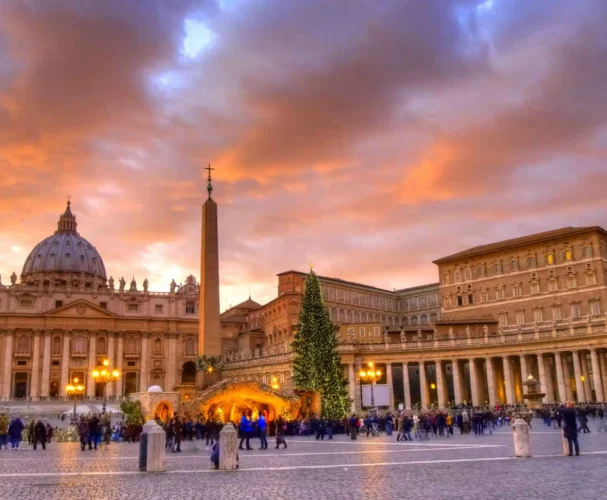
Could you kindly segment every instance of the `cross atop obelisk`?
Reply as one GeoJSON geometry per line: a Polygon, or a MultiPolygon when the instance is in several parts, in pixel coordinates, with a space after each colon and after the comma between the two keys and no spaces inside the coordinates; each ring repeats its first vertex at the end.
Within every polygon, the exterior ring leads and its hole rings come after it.
{"type": "Polygon", "coordinates": [[[207,189],[209,198],[211,198],[212,190],[213,192],[211,171],[215,170],[216,169],[212,168],[210,164],[204,169],[208,171],[208,176],[207,189]]]}

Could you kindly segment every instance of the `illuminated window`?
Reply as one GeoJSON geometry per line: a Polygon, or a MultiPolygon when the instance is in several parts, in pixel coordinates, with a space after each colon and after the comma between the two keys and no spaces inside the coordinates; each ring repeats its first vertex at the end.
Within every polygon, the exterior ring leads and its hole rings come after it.
{"type": "Polygon", "coordinates": [[[564,260],[568,262],[573,260],[573,254],[571,249],[565,249],[563,253],[564,259],[564,260]]]}
{"type": "Polygon", "coordinates": [[[552,265],[555,263],[554,254],[552,253],[548,253],[547,255],[546,253],[545,260],[547,265],[552,265]]]}

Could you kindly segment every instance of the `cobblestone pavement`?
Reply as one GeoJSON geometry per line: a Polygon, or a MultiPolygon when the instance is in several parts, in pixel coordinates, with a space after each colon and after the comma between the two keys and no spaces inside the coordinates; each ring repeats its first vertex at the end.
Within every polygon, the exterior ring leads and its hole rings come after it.
{"type": "Polygon", "coordinates": [[[536,421],[532,433],[533,459],[514,459],[511,429],[503,427],[492,435],[437,438],[422,442],[396,443],[394,437],[362,438],[353,442],[340,435],[332,441],[319,442],[309,438],[290,438],[287,450],[258,451],[258,441],[254,439],[255,451],[240,452],[240,470],[235,472],[211,471],[208,453],[199,442],[185,442],[182,454],[167,454],[167,473],[147,474],[138,472],[138,444],[112,444],[97,451],[81,452],[77,443],[52,443],[46,451],[21,450],[17,452],[0,450],[0,498],[45,500],[50,499],[158,499],[186,498],[199,499],[244,498],[265,500],[303,498],[333,499],[408,498],[421,495],[435,499],[485,499],[490,498],[561,499],[571,495],[579,499],[603,498],[607,463],[607,434],[593,433],[579,437],[583,455],[578,458],[563,457],[560,433],[536,421]]]}

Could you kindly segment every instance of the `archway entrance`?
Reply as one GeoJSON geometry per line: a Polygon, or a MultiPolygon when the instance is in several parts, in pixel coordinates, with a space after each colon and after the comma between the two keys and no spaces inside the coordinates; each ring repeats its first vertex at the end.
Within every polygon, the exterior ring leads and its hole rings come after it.
{"type": "Polygon", "coordinates": [[[167,402],[163,401],[158,404],[155,411],[155,416],[164,422],[168,422],[168,420],[174,415],[174,410],[171,404],[167,402]]]}
{"type": "Polygon", "coordinates": [[[189,361],[184,363],[182,367],[182,378],[181,382],[184,384],[194,384],[196,381],[196,365],[193,361],[189,361]]]}
{"type": "Polygon", "coordinates": [[[13,398],[23,398],[27,397],[28,373],[15,373],[14,377],[13,390],[13,398]]]}

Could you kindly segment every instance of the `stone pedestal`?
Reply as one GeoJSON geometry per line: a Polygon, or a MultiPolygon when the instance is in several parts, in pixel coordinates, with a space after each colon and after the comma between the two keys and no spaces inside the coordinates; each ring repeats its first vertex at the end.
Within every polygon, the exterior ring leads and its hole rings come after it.
{"type": "Polygon", "coordinates": [[[238,451],[237,440],[237,432],[232,423],[228,422],[223,428],[220,433],[219,446],[219,470],[236,470],[238,465],[237,455],[238,451]]]}
{"type": "Polygon", "coordinates": [[[139,467],[140,471],[147,471],[148,449],[148,436],[149,432],[152,428],[157,427],[156,421],[150,420],[144,424],[140,437],[139,448],[139,467]]]}
{"type": "Polygon", "coordinates": [[[521,418],[517,418],[514,423],[513,426],[514,448],[516,457],[531,457],[531,450],[529,430],[528,424],[521,418]]]}
{"type": "Polygon", "coordinates": [[[156,425],[151,427],[147,435],[147,472],[165,472],[166,468],[165,464],[166,462],[166,433],[160,426],[156,425]]]}

